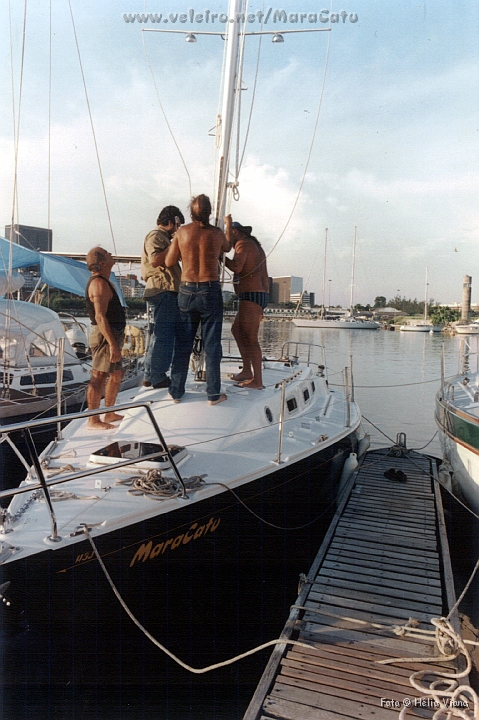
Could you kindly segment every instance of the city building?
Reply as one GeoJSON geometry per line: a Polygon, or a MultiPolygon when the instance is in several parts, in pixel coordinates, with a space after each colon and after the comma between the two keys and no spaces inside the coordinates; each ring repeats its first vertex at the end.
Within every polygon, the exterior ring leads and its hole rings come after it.
{"type": "Polygon", "coordinates": [[[146,286],[139,282],[137,276],[130,274],[126,274],[128,275],[117,277],[123,294],[125,298],[142,298],[146,286]]]}
{"type": "Polygon", "coordinates": [[[292,302],[291,295],[299,294],[303,292],[303,278],[292,276],[287,276],[285,277],[271,278],[271,303],[276,304],[287,303],[292,302]]]}
{"type": "Polygon", "coordinates": [[[301,307],[313,307],[315,303],[315,294],[304,291],[303,293],[299,292],[300,293],[291,293],[290,297],[290,301],[296,304],[301,301],[301,307]]]}
{"type": "Polygon", "coordinates": [[[38,227],[15,224],[12,231],[12,225],[5,225],[5,238],[31,250],[38,251],[52,251],[52,230],[38,227]]]}

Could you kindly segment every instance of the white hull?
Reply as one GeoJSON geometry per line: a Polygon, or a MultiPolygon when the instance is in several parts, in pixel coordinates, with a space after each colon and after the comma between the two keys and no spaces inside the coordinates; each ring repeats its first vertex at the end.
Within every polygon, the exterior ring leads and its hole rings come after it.
{"type": "Polygon", "coordinates": [[[473,324],[460,326],[455,326],[454,330],[457,334],[474,335],[479,334],[479,324],[473,324]]]}
{"type": "Polygon", "coordinates": [[[374,321],[351,319],[325,320],[317,319],[304,319],[294,318],[293,323],[299,327],[308,327],[324,329],[360,330],[374,330],[379,329],[380,325],[374,321]]]}
{"type": "Polygon", "coordinates": [[[439,437],[445,463],[451,466],[455,479],[467,503],[479,515],[479,372],[474,372],[455,376],[450,382],[446,383],[443,390],[438,392],[436,399],[436,420],[439,430],[439,437]]]}
{"type": "Polygon", "coordinates": [[[400,326],[400,331],[407,332],[438,333],[443,331],[443,326],[437,326],[430,324],[419,324],[415,325],[404,325],[400,326]]]}
{"type": "Polygon", "coordinates": [[[479,514],[479,455],[446,435],[440,434],[440,441],[443,455],[449,462],[453,470],[456,481],[460,488],[469,507],[473,509],[476,514],[479,514]]]}

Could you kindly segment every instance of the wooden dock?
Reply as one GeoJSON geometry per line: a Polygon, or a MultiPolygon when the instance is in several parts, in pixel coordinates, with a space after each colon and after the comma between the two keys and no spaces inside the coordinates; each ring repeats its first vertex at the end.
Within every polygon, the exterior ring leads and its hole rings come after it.
{"type": "MultiPolygon", "coordinates": [[[[368,452],[356,472],[341,493],[337,512],[283,631],[285,642],[276,646],[243,720],[397,720],[403,707],[410,707],[405,717],[432,717],[438,706],[412,687],[408,679],[413,672],[425,669],[428,673],[455,671],[439,662],[417,663],[403,661],[393,665],[380,665],[378,661],[390,658],[434,657],[434,642],[394,633],[390,626],[402,626],[414,617],[421,629],[433,630],[430,619],[447,615],[455,600],[452,576],[439,486],[432,478],[436,472],[435,463],[426,456],[395,446],[391,449],[368,452]],[[407,476],[384,477],[389,470],[401,471],[407,476]],[[308,644],[310,649],[288,644],[287,639],[308,644]]],[[[460,628],[456,613],[450,620],[456,630],[460,628]]],[[[458,684],[469,684],[466,676],[458,684]]],[[[435,677],[427,675],[428,684],[435,677]]]]}

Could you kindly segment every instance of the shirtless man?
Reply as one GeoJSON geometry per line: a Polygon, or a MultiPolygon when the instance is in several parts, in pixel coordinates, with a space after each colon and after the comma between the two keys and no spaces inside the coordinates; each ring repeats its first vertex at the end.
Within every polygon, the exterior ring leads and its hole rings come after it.
{"type": "Polygon", "coordinates": [[[206,388],[209,405],[215,405],[226,400],[227,396],[221,393],[220,365],[222,356],[221,338],[223,314],[223,302],[218,273],[218,262],[223,253],[232,249],[224,233],[217,227],[210,225],[211,206],[209,198],[203,194],[192,199],[190,206],[192,222],[180,228],[175,235],[164,261],[166,267],[171,267],[181,260],[182,264],[182,272],[178,298],[178,305],[180,312],[180,339],[173,360],[169,393],[175,402],[179,402],[184,393],[190,357],[197,329],[201,321],[201,335],[206,358],[206,388]]]}
{"type": "Polygon", "coordinates": [[[237,343],[243,362],[243,370],[232,378],[242,387],[257,389],[263,389],[262,378],[262,354],[258,339],[259,325],[263,317],[263,310],[268,305],[269,282],[266,264],[266,256],[259,242],[251,235],[252,227],[244,226],[237,222],[225,224],[226,235],[234,248],[235,252],[233,259],[226,258],[225,262],[227,267],[235,273],[233,282],[235,291],[239,298],[239,308],[232,327],[232,333],[237,343]]]}
{"type": "MultiPolygon", "coordinates": [[[[89,342],[92,354],[92,365],[91,378],[86,392],[88,410],[99,409],[103,392],[105,388],[105,407],[114,406],[123,375],[121,360],[125,323],[125,313],[115,289],[108,279],[115,261],[112,255],[101,247],[97,246],[89,251],[86,257],[87,266],[92,274],[85,289],[87,311],[92,325],[89,342]]],[[[102,422],[99,415],[88,417],[87,427],[102,430],[114,428],[113,422],[122,420],[123,416],[109,411],[102,422]]]]}

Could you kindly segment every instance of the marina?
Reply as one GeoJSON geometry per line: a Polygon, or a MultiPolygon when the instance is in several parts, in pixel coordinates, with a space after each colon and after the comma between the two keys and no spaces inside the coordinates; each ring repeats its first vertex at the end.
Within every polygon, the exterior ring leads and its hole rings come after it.
{"type": "MultiPolygon", "coordinates": [[[[211,674],[192,676],[169,667],[167,685],[153,668],[164,667],[163,652],[148,642],[125,615],[114,595],[106,596],[107,581],[98,567],[95,582],[103,587],[103,609],[86,585],[84,595],[77,580],[77,600],[84,608],[80,617],[72,615],[62,652],[52,650],[46,657],[38,644],[34,622],[26,632],[19,624],[14,635],[14,645],[9,644],[9,656],[15,669],[15,685],[9,685],[4,670],[4,709],[7,714],[12,698],[29,705],[48,696],[56,712],[65,713],[76,707],[83,707],[85,718],[94,718],[96,713],[106,713],[107,698],[113,697],[112,712],[133,718],[137,717],[131,708],[141,706],[145,717],[152,718],[169,706],[166,717],[180,720],[191,717],[200,703],[207,718],[216,712],[223,718],[242,718],[270,655],[268,650],[211,674]],[[116,663],[101,667],[87,663],[96,673],[86,685],[79,678],[86,678],[81,655],[95,652],[83,634],[73,633],[74,628],[93,621],[96,628],[93,638],[95,645],[106,643],[104,658],[116,655],[124,669],[121,674],[116,663]],[[74,695],[63,684],[45,680],[44,669],[56,667],[60,678],[74,657],[77,671],[74,675],[74,695]],[[137,672],[150,678],[147,688],[142,685],[137,672]],[[129,681],[122,680],[125,671],[129,681]]],[[[384,447],[386,436],[393,438],[398,426],[408,428],[409,444],[418,448],[426,444],[428,453],[441,457],[434,425],[434,394],[440,384],[442,345],[437,336],[393,333],[337,333],[327,330],[328,379],[333,390],[344,388],[342,376],[331,371],[353,356],[354,392],[362,407],[362,430],[371,434],[371,446],[375,449],[384,447]]],[[[308,560],[295,539],[294,561],[286,565],[286,557],[282,551],[276,563],[261,561],[255,567],[246,546],[226,551],[243,559],[238,563],[246,588],[262,587],[260,595],[248,591],[248,611],[253,617],[261,610],[261,633],[243,632],[240,643],[231,644],[231,635],[227,632],[229,608],[235,617],[239,610],[236,580],[228,600],[224,595],[225,587],[218,587],[219,556],[210,570],[202,560],[202,577],[207,588],[215,588],[214,595],[206,593],[201,615],[215,619],[214,643],[222,660],[230,658],[238,651],[254,648],[260,639],[265,642],[279,636],[290,606],[296,602],[298,574],[307,572],[329,527],[331,516],[326,514],[320,524],[313,525],[308,535],[308,560]],[[281,578],[281,600],[278,605],[277,578],[281,578]],[[221,595],[225,604],[223,611],[218,604],[221,595]]],[[[321,330],[297,329],[290,323],[269,323],[262,326],[260,342],[268,355],[278,353],[284,342],[323,341],[321,330]]],[[[193,613],[191,630],[177,635],[171,618],[166,627],[156,621],[149,628],[157,638],[168,638],[167,647],[184,658],[185,637],[189,637],[188,645],[197,640],[193,613]]],[[[457,587],[461,590],[470,570],[466,560],[474,561],[474,551],[465,554],[464,523],[457,524],[452,534],[459,533],[460,558],[462,565],[457,587]]],[[[445,349],[447,376],[456,365],[460,338],[446,338],[445,349]]],[[[187,573],[167,602],[183,606],[183,584],[190,588],[197,579],[187,573]]],[[[94,563],[93,550],[85,543],[73,554],[71,566],[79,556],[85,556],[83,571],[94,563]]],[[[162,557],[135,562],[143,578],[143,585],[162,557]]],[[[370,524],[381,529],[382,499],[378,498],[370,524]]],[[[404,486],[393,485],[393,491],[405,493],[411,486],[410,471],[405,470],[408,480],[404,486]]],[[[163,605],[167,596],[157,583],[152,595],[163,605]]],[[[170,526],[172,542],[184,532],[170,526]]],[[[228,340],[229,328],[226,324],[224,348],[234,349],[228,340]]],[[[253,531],[252,539],[259,536],[244,516],[243,525],[253,531]]],[[[396,467],[396,459],[386,460],[387,468],[396,467]]],[[[420,563],[412,574],[424,575],[420,563]]],[[[31,568],[33,588],[36,572],[34,563],[31,568]]],[[[207,535],[213,539],[219,531],[211,533],[211,523],[207,535]]],[[[268,519],[259,505],[259,517],[268,519]]],[[[76,465],[77,458],[62,462],[76,465]]],[[[250,550],[257,552],[257,539],[250,550]]],[[[39,708],[37,718],[46,717],[39,708]]],[[[35,603],[41,598],[38,593],[33,608],[38,613],[35,603]]],[[[79,576],[81,562],[74,572],[79,576]]],[[[107,568],[112,565],[107,554],[107,568]]],[[[91,437],[83,441],[91,444],[91,437]]]]}
{"type": "Polygon", "coordinates": [[[458,11],[468,22],[450,23],[450,8],[367,3],[338,12],[313,7],[258,10],[241,0],[189,14],[177,0],[157,14],[146,1],[140,14],[112,2],[55,4],[26,0],[8,5],[8,22],[3,23],[5,113],[1,114],[0,143],[5,150],[0,191],[5,230],[0,249],[0,358],[3,370],[0,403],[0,713],[2,720],[402,720],[413,718],[479,720],[479,675],[460,638],[467,631],[479,656],[478,539],[479,374],[460,350],[461,333],[477,330],[470,321],[472,244],[477,240],[477,82],[477,8],[468,0],[458,11]],[[145,288],[132,265],[140,257],[150,308],[131,326],[123,357],[134,369],[120,390],[124,306],[143,314],[145,288]],[[423,321],[414,295],[427,265],[442,296],[428,315],[428,278],[423,321]],[[98,344],[91,370],[82,299],[86,289],[89,319],[107,342],[101,364],[98,344]],[[455,297],[464,276],[462,318],[457,338],[452,335],[455,312],[438,304],[455,297]],[[114,378],[110,412],[98,408],[107,374],[114,378]],[[169,351],[146,356],[138,327],[147,320],[151,348],[169,351]],[[39,303],[79,315],[61,318],[39,303]],[[326,227],[322,267],[320,230],[326,227]],[[353,236],[351,281],[346,280],[353,236]],[[116,257],[119,277],[110,274],[116,257]]]}
{"type": "MultiPolygon", "coordinates": [[[[228,665],[204,683],[169,659],[145,637],[146,629],[191,668],[220,663],[274,634],[297,584],[298,565],[309,564],[316,551],[316,534],[327,530],[344,461],[356,446],[360,414],[350,394],[328,387],[328,367],[321,347],[303,343],[285,343],[277,359],[265,362],[263,377],[267,388],[260,392],[236,387],[230,376],[238,370],[238,359],[225,359],[221,375],[228,400],[221,408],[208,408],[203,382],[190,378],[184,402],[175,405],[164,390],[143,389],[121,397],[124,420],[111,432],[88,432],[85,413],[64,417],[71,422],[38,457],[29,430],[52,421],[46,419],[3,427],[3,440],[24,430],[33,468],[20,487],[0,492],[2,500],[14,496],[2,512],[0,583],[9,605],[3,605],[3,641],[8,662],[3,671],[5,712],[12,712],[19,698],[31,703],[35,677],[60,712],[67,709],[70,684],[83,699],[95,689],[99,709],[107,699],[102,688],[125,689],[122,667],[127,667],[130,698],[142,693],[145,674],[160,706],[184,696],[186,687],[195,694],[205,688],[210,693],[224,692],[233,680],[228,665]],[[90,663],[100,645],[105,647],[104,662],[90,663]],[[126,607],[143,626],[142,632],[124,616],[126,607]],[[48,637],[48,664],[37,663],[48,637]],[[278,594],[274,577],[281,577],[283,591],[278,594]],[[108,576],[119,596],[113,597],[108,576]]],[[[262,664],[256,656],[236,670],[244,688],[251,687],[262,664]]]]}

